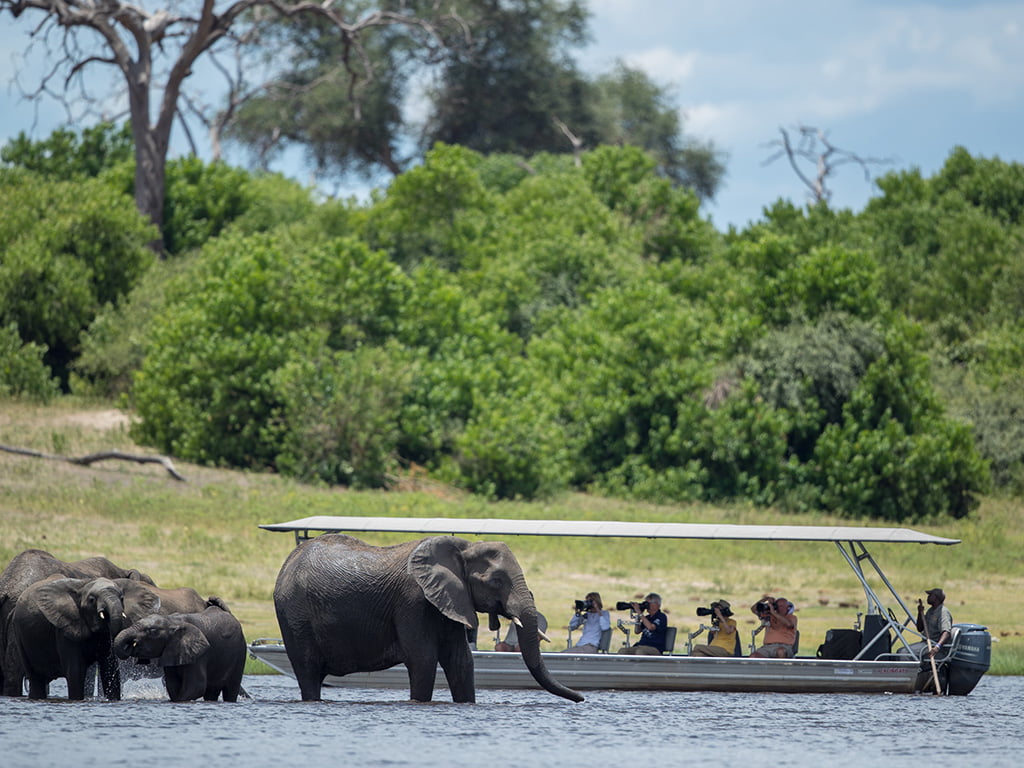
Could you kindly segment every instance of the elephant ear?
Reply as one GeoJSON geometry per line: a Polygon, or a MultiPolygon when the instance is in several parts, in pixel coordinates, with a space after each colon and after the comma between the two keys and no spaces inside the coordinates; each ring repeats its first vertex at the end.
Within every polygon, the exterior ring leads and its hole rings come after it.
{"type": "Polygon", "coordinates": [[[116,580],[122,591],[124,611],[129,625],[134,623],[149,615],[159,613],[161,605],[160,597],[143,585],[143,583],[137,580],[125,578],[116,580]]]}
{"type": "Polygon", "coordinates": [[[57,579],[37,585],[34,589],[36,605],[48,622],[70,640],[79,641],[87,639],[92,633],[82,617],[78,601],[80,591],[87,582],[79,579],[57,579]]]}
{"type": "Polygon", "coordinates": [[[479,626],[476,611],[468,586],[462,554],[470,542],[450,536],[439,536],[425,539],[413,550],[408,561],[408,571],[420,587],[428,601],[446,617],[475,630],[479,626]]]}
{"type": "Polygon", "coordinates": [[[200,629],[187,621],[181,621],[179,625],[174,628],[172,635],[159,660],[159,666],[163,667],[172,666],[181,666],[193,663],[201,657],[210,647],[208,640],[200,629]]]}

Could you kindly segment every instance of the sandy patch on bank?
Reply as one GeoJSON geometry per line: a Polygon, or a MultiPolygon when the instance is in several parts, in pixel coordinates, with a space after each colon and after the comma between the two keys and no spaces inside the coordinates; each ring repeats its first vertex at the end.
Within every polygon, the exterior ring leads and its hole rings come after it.
{"type": "Polygon", "coordinates": [[[104,431],[128,427],[130,423],[129,415],[114,409],[96,411],[84,411],[67,414],[58,420],[66,423],[104,431]]]}

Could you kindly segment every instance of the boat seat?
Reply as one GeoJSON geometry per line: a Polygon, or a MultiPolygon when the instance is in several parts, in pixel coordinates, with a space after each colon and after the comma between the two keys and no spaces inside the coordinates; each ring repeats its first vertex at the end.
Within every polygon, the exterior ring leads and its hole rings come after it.
{"type": "Polygon", "coordinates": [[[673,651],[677,633],[677,627],[666,627],[665,646],[664,654],[669,654],[673,651]]]}
{"type": "Polygon", "coordinates": [[[608,629],[602,630],[598,648],[598,653],[608,653],[613,632],[611,626],[608,629]]]}

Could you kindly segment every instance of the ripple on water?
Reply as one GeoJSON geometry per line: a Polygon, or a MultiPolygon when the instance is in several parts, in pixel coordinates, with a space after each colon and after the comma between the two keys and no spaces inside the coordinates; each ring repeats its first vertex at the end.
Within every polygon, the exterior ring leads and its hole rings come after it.
{"type": "Polygon", "coordinates": [[[787,766],[863,766],[929,755],[929,762],[964,754],[989,768],[1019,764],[1010,745],[1024,741],[1024,678],[985,678],[969,697],[691,693],[589,692],[585,703],[573,704],[540,691],[478,691],[478,705],[452,704],[442,688],[436,694],[438,701],[428,705],[409,702],[405,691],[325,689],[326,702],[300,702],[294,681],[280,676],[246,677],[244,685],[254,698],[233,704],[203,702],[169,703],[159,679],[127,680],[122,702],[0,699],[0,762],[6,768],[137,765],[142,755],[148,765],[207,764],[315,768],[345,764],[365,766],[469,766],[524,758],[544,764],[634,762],[640,749],[646,761],[663,761],[671,765],[716,759],[725,744],[731,763],[757,765],[765,763],[764,744],[782,734],[788,747],[787,766]]]}

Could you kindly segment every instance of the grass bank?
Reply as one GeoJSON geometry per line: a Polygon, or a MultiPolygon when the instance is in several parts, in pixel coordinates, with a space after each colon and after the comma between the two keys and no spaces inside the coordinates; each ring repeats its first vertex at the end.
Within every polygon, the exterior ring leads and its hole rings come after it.
{"type": "MultiPolygon", "coordinates": [[[[272,603],[273,586],[279,567],[295,543],[290,535],[264,532],[257,525],[320,514],[383,516],[556,518],[569,519],[823,525],[850,522],[822,515],[785,515],[744,506],[660,505],[615,501],[575,493],[538,503],[489,502],[437,488],[390,492],[356,492],[307,486],[275,476],[175,464],[187,482],[177,482],[160,465],[108,460],[87,467],[0,452],[0,565],[27,548],[43,548],[68,561],[101,553],[119,564],[146,570],[160,586],[189,586],[226,599],[250,638],[279,635],[272,603]]],[[[508,541],[522,564],[541,611],[548,617],[554,650],[564,649],[573,600],[596,588],[609,606],[651,590],[662,594],[681,643],[700,622],[694,609],[721,597],[733,603],[746,646],[755,622],[747,607],[765,592],[790,597],[799,607],[802,653],[812,653],[830,627],[850,627],[864,607],[864,594],[831,544],[625,541],[525,538],[508,541]]],[[[1024,618],[1008,607],[1024,587],[1024,501],[986,499],[970,521],[936,521],[913,528],[964,542],[956,547],[877,545],[870,550],[909,605],[932,586],[943,586],[954,620],[988,625],[995,639],[992,673],[1024,675],[1024,618]]],[[[44,408],[0,400],[0,443],[68,457],[106,450],[151,454],[128,439],[125,418],[111,407],[67,400],[44,408]]],[[[394,543],[409,537],[396,535],[366,535],[373,543],[394,543]]],[[[481,636],[481,647],[489,647],[490,638],[481,636]]]]}

